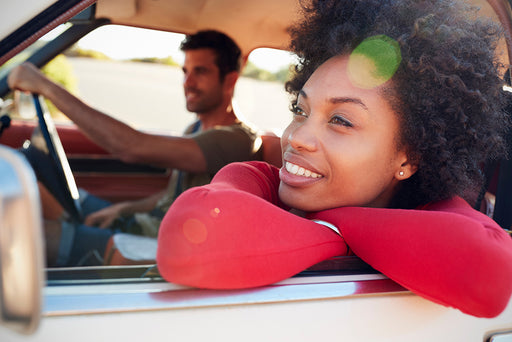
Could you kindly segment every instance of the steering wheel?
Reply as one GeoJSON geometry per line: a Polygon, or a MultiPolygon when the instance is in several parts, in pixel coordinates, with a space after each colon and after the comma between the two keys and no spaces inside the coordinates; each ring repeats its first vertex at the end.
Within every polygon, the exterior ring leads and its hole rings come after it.
{"type": "Polygon", "coordinates": [[[24,146],[22,152],[26,155],[33,167],[39,180],[43,183],[71,217],[75,221],[80,222],[82,218],[82,212],[79,199],[79,194],[74,177],[60,139],[57,132],[55,125],[45,104],[42,96],[35,94],[31,94],[33,104],[39,123],[39,127],[35,129],[31,138],[31,142],[29,146],[24,146]],[[37,142],[44,139],[46,149],[37,142]]]}

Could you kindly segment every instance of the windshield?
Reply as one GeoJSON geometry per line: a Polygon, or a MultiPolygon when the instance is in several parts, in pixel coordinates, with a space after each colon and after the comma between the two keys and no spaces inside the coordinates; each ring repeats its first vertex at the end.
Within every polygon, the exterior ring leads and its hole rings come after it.
{"type": "Polygon", "coordinates": [[[37,51],[44,47],[48,43],[62,33],[70,28],[72,25],[71,23],[67,23],[58,26],[54,29],[42,37],[37,41],[21,52],[12,58],[4,64],[0,66],[0,79],[6,77],[11,70],[16,66],[24,62],[29,58],[37,51]]]}

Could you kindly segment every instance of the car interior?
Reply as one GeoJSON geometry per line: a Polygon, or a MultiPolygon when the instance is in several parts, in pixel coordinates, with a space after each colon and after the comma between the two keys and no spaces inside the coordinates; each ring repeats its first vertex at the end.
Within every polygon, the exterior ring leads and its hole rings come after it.
{"type": "MultiPolygon", "coordinates": [[[[49,41],[25,58],[40,68],[88,33],[102,26],[112,24],[187,34],[203,29],[215,29],[229,33],[240,46],[245,60],[253,50],[261,47],[286,50],[289,40],[287,29],[299,14],[298,2],[294,0],[231,1],[227,0],[207,1],[99,0],[77,13],[68,13],[65,7],[61,8],[62,16],[69,16],[69,27],[54,39],[49,41]]],[[[169,176],[169,170],[146,165],[130,165],[108,157],[105,151],[92,143],[74,127],[69,125],[56,125],[46,113],[44,102],[34,94],[32,99],[39,122],[13,121],[0,137],[0,143],[19,149],[29,140],[37,140],[34,131],[45,141],[51,162],[55,168],[51,171],[58,176],[59,182],[56,186],[59,201],[71,215],[80,216],[77,188],[84,187],[114,201],[145,196],[165,186],[169,176]]],[[[512,160],[506,160],[483,168],[488,180],[486,187],[474,193],[474,206],[488,212],[489,206],[493,205],[494,219],[506,229],[512,225],[512,211],[508,210],[512,192],[512,180],[508,176],[512,170],[512,160]]],[[[85,279],[101,279],[108,273],[117,277],[132,278],[133,274],[157,277],[153,259],[140,248],[142,252],[130,256],[128,245],[134,244],[133,240],[126,242],[112,238],[105,254],[105,265],[125,265],[120,267],[81,269],[78,273],[85,279]]],[[[342,272],[371,273],[375,271],[356,257],[340,257],[321,263],[302,273],[306,275],[312,272],[342,272]]],[[[473,1],[482,8],[483,13],[503,22],[504,27],[512,32],[509,14],[510,8],[505,6],[503,1],[494,0],[484,1],[473,1]]],[[[277,166],[281,164],[279,136],[272,134],[262,134],[259,141],[266,161],[277,166]]],[[[27,43],[20,44],[15,41],[0,48],[1,64],[27,48],[27,43]]],[[[70,277],[67,269],[55,269],[48,272],[48,280],[58,282],[70,277]]],[[[8,70],[0,70],[0,97],[7,99],[9,91],[6,80],[8,70]]],[[[34,34],[30,32],[28,42],[35,42],[49,30],[43,26],[34,34]]],[[[506,66],[510,53],[510,46],[504,41],[500,47],[506,66]]],[[[140,242],[150,250],[155,248],[155,241],[145,241],[142,237],[140,242]]],[[[35,18],[29,25],[38,25],[39,19],[35,18]]]]}
{"type": "MultiPolygon", "coordinates": [[[[286,27],[290,23],[281,18],[269,16],[266,6],[274,8],[276,13],[289,12],[291,6],[296,6],[294,1],[274,3],[270,1],[262,7],[250,2],[241,2],[234,8],[231,2],[210,2],[200,6],[186,1],[154,3],[150,2],[142,3],[119,1],[99,1],[70,18],[66,29],[55,38],[38,47],[26,60],[40,67],[52,60],[55,56],[72,46],[79,39],[97,28],[111,24],[181,33],[192,33],[201,29],[212,28],[228,32],[240,46],[245,62],[251,51],[259,47],[282,49],[288,44],[286,27]],[[240,14],[230,16],[233,20],[223,20],[223,15],[235,12],[240,14]],[[269,30],[261,30],[262,25],[269,30]]],[[[101,197],[114,201],[142,197],[166,186],[170,174],[169,170],[146,165],[127,164],[108,156],[105,151],[91,142],[73,126],[54,123],[47,110],[43,99],[34,95],[31,99],[39,122],[15,120],[0,138],[0,143],[17,148],[23,148],[31,153],[39,148],[35,141],[44,140],[46,146],[42,148],[48,151],[48,171],[46,176],[51,182],[51,193],[72,217],[80,220],[81,214],[77,188],[85,188],[101,197]]],[[[262,150],[263,160],[281,167],[280,138],[274,132],[263,132],[255,145],[262,150]]],[[[105,256],[105,265],[142,264],[154,263],[154,259],[129,259],[123,256],[112,238],[105,256]]],[[[1,92],[5,95],[9,93],[6,81],[8,70],[4,70],[0,82],[1,92]]],[[[5,58],[13,57],[14,51],[27,47],[25,43],[15,48],[8,46],[11,51],[5,58]]],[[[41,37],[43,28],[28,39],[35,42],[41,37]]],[[[23,94],[15,94],[13,99],[16,103],[23,94]]],[[[37,17],[29,24],[38,25],[37,17]]],[[[44,180],[45,174],[38,174],[39,178],[44,180]]],[[[68,15],[63,7],[63,15],[68,15]]],[[[154,250],[154,243],[149,246],[154,250]]]]}

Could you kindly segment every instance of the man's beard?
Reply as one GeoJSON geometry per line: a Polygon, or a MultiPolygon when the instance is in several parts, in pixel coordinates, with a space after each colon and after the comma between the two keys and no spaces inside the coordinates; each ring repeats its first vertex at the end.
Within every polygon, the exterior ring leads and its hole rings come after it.
{"type": "Polygon", "coordinates": [[[216,96],[212,96],[215,94],[210,94],[210,96],[205,96],[205,93],[199,90],[193,89],[189,89],[185,91],[186,95],[186,107],[188,111],[199,114],[204,113],[210,112],[220,106],[222,99],[220,95],[216,96]],[[193,93],[194,97],[190,102],[187,98],[189,93],[193,93]]]}

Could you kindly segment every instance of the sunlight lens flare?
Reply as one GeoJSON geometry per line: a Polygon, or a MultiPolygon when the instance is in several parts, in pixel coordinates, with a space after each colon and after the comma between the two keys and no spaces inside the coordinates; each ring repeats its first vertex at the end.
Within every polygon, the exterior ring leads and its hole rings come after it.
{"type": "Polygon", "coordinates": [[[206,226],[200,220],[196,219],[188,219],[183,225],[183,233],[186,239],[193,244],[199,244],[204,242],[207,238],[208,234],[206,226]]]}
{"type": "Polygon", "coordinates": [[[378,35],[366,39],[358,45],[350,55],[348,65],[348,74],[352,83],[356,86],[366,89],[371,89],[379,86],[391,79],[401,63],[401,53],[399,45],[396,41],[391,38],[384,35],[378,35]]]}

